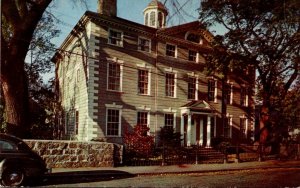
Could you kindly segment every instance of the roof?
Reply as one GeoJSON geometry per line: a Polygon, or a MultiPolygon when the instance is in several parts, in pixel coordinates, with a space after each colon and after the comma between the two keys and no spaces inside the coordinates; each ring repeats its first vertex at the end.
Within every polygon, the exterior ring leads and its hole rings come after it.
{"type": "Polygon", "coordinates": [[[205,101],[203,100],[199,100],[201,101],[192,101],[182,106],[182,108],[187,108],[193,111],[204,112],[211,112],[211,113],[216,111],[216,109],[210,105],[205,101]]]}
{"type": "Polygon", "coordinates": [[[147,6],[144,10],[145,11],[148,9],[155,8],[159,9],[167,13],[168,12],[165,6],[160,1],[156,0],[152,0],[147,6]]]}

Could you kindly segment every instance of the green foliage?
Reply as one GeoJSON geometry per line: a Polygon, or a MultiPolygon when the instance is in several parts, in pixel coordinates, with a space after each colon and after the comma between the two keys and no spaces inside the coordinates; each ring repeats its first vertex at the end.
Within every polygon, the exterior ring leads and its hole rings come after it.
{"type": "Polygon", "coordinates": [[[181,145],[181,134],[179,132],[175,132],[173,127],[165,126],[163,128],[162,126],[159,136],[159,146],[164,146],[162,147],[174,149],[180,147],[181,145]]]}
{"type": "Polygon", "coordinates": [[[150,135],[148,135],[148,133],[150,129],[145,125],[136,125],[133,129],[132,133],[127,130],[125,132],[123,139],[125,147],[126,157],[130,159],[132,157],[148,158],[149,157],[153,154],[154,144],[154,137],[150,135]]]}
{"type": "MultiPolygon", "coordinates": [[[[209,27],[218,24],[222,26],[226,29],[224,36],[216,37],[214,42],[223,47],[232,54],[236,54],[238,61],[234,65],[238,67],[243,67],[243,65],[251,65],[259,72],[258,81],[261,85],[261,96],[264,103],[269,107],[273,106],[272,100],[278,98],[282,99],[298,75],[299,65],[300,40],[299,36],[300,22],[300,2],[295,0],[285,0],[287,1],[275,0],[271,1],[259,0],[250,1],[246,0],[231,0],[223,1],[207,0],[201,2],[201,7],[199,11],[200,17],[200,21],[205,26],[209,27]]],[[[222,66],[222,61],[218,66],[222,66]]]]}

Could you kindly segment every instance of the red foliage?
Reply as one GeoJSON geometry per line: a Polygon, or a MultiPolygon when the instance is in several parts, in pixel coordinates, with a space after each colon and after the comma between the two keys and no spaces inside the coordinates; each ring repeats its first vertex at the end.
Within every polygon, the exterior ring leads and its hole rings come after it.
{"type": "Polygon", "coordinates": [[[123,138],[124,140],[125,148],[128,153],[130,153],[136,157],[146,157],[150,156],[153,150],[154,146],[154,137],[148,134],[150,129],[147,126],[143,125],[136,125],[131,133],[126,130],[123,138]]]}

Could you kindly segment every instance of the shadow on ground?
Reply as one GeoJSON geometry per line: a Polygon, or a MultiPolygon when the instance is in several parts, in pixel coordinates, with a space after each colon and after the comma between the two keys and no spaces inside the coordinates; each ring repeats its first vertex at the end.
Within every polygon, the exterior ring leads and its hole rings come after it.
{"type": "Polygon", "coordinates": [[[118,179],[122,179],[135,177],[136,175],[127,172],[115,170],[95,170],[93,171],[82,171],[62,172],[52,173],[47,175],[42,178],[37,178],[29,180],[26,184],[30,186],[39,186],[54,185],[67,184],[84,183],[91,182],[106,181],[118,179]]]}

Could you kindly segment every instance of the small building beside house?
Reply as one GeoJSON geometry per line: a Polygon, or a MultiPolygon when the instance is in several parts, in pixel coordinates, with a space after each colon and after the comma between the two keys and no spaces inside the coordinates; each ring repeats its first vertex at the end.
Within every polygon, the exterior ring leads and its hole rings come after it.
{"type": "Polygon", "coordinates": [[[196,21],[171,27],[167,27],[166,23],[168,11],[162,3],[156,0],[152,0],[144,10],[144,25],[117,17],[117,0],[99,0],[98,12],[87,11],[64,41],[53,58],[56,68],[56,75],[59,100],[62,107],[61,124],[64,128],[65,139],[75,139],[84,141],[95,140],[101,140],[109,142],[122,143],[122,134],[137,124],[147,125],[150,129],[149,134],[154,135],[157,140],[160,129],[164,126],[173,127],[175,132],[180,132],[183,139],[182,144],[186,146],[197,145],[210,147],[213,139],[221,137],[236,140],[241,138],[246,141],[254,140],[254,108],[253,95],[254,71],[246,71],[238,75],[231,71],[226,82],[226,99],[227,107],[226,122],[222,123],[221,113],[222,109],[222,87],[220,75],[207,75],[204,55],[211,52],[210,44],[213,39],[213,35],[202,27],[201,23],[196,21]]]}

